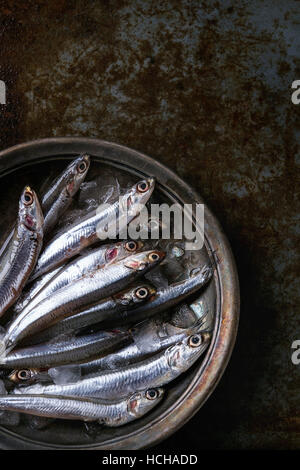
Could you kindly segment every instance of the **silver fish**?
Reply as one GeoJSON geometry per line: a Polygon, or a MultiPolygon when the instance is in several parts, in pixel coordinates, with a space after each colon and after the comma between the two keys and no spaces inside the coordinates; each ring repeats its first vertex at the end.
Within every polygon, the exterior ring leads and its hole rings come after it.
{"type": "Polygon", "coordinates": [[[60,334],[64,334],[74,330],[98,323],[102,323],[101,327],[111,327],[111,325],[119,325],[134,324],[170,308],[174,306],[209,282],[213,273],[213,269],[205,265],[203,268],[198,270],[194,275],[187,279],[156,291],[153,287],[148,287],[149,294],[147,298],[147,302],[141,302],[134,305],[131,302],[126,309],[126,304],[123,303],[124,308],[120,311],[115,310],[115,300],[108,299],[87,307],[73,316],[66,318],[38,335],[38,340],[43,341],[48,340],[60,334]]]}
{"type": "Polygon", "coordinates": [[[48,368],[61,365],[85,362],[92,358],[104,356],[113,352],[131,341],[131,337],[129,332],[124,332],[116,330],[112,331],[102,332],[68,339],[62,339],[54,343],[45,343],[30,347],[14,350],[4,357],[0,357],[0,363],[1,367],[10,368],[48,368]]]}
{"type": "Polygon", "coordinates": [[[70,163],[66,169],[51,185],[48,191],[44,195],[41,200],[41,204],[43,211],[45,220],[44,233],[49,233],[53,227],[54,227],[61,216],[68,208],[72,202],[74,196],[79,189],[86,176],[90,166],[90,156],[85,154],[80,156],[70,163]]]}
{"type": "Polygon", "coordinates": [[[13,308],[14,312],[18,313],[22,311],[26,306],[42,289],[54,276],[64,268],[64,265],[51,271],[46,274],[42,277],[36,280],[34,284],[27,291],[23,291],[17,302],[14,304],[13,308]]]}
{"type": "Polygon", "coordinates": [[[17,319],[19,320],[24,317],[43,300],[53,295],[58,290],[77,280],[90,272],[108,265],[113,262],[120,260],[131,254],[135,253],[142,248],[142,242],[141,241],[127,241],[104,245],[98,248],[91,250],[87,255],[79,257],[72,262],[66,265],[65,269],[59,271],[43,288],[27,305],[22,311],[17,319]]]}
{"type": "Polygon", "coordinates": [[[129,398],[119,399],[116,401],[85,398],[65,397],[37,395],[12,395],[0,396],[0,410],[6,410],[52,418],[89,421],[98,421],[108,426],[120,426],[130,422],[143,416],[156,406],[163,399],[163,389],[159,388],[134,393],[129,398]]]}
{"type": "Polygon", "coordinates": [[[2,260],[0,275],[0,316],[4,314],[9,307],[16,301],[35,266],[39,254],[42,246],[43,236],[43,223],[44,221],[42,212],[36,193],[27,186],[21,196],[19,203],[19,212],[17,224],[14,233],[13,238],[2,260]]]}
{"type": "Polygon", "coordinates": [[[9,374],[8,379],[10,381],[18,385],[27,385],[38,382],[51,382],[51,378],[48,374],[47,370],[43,370],[32,368],[28,369],[20,369],[14,370],[9,374]]]}
{"type": "Polygon", "coordinates": [[[110,322],[113,317],[113,323],[118,323],[118,320],[122,321],[124,312],[128,315],[128,311],[149,300],[156,295],[156,289],[148,284],[138,284],[101,301],[91,305],[77,314],[71,316],[63,319],[45,330],[25,340],[23,343],[31,345],[51,340],[62,335],[65,335],[104,321],[110,322]]]}
{"type": "MultiPolygon", "coordinates": [[[[110,371],[106,371],[95,374],[89,375],[75,383],[63,385],[46,385],[44,386],[39,384],[26,387],[21,391],[27,394],[39,394],[69,396],[79,396],[92,397],[111,398],[127,396],[135,390],[142,390],[146,388],[160,387],[175,379],[181,374],[190,368],[207,348],[210,338],[210,333],[203,333],[190,336],[150,358],[123,368],[110,371]]],[[[20,393],[16,388],[13,393],[20,393]]]]}
{"type": "Polygon", "coordinates": [[[41,203],[45,212],[48,212],[57,199],[60,192],[64,190],[68,184],[72,183],[75,177],[80,177],[77,175],[85,175],[90,165],[90,156],[86,154],[82,154],[71,161],[71,162],[64,171],[49,184],[48,189],[44,193],[41,199],[41,203]]]}
{"type": "Polygon", "coordinates": [[[8,329],[4,337],[0,342],[0,350],[8,352],[22,339],[44,329],[63,318],[70,316],[80,311],[83,307],[113,294],[125,288],[129,283],[134,281],[151,269],[164,259],[165,253],[157,250],[153,250],[135,254],[101,269],[96,270],[71,283],[63,288],[57,291],[53,297],[45,299],[40,303],[24,317],[19,320],[17,316],[8,329]]]}
{"type": "MultiPolygon", "coordinates": [[[[70,205],[74,196],[78,190],[81,184],[84,180],[90,165],[90,157],[87,155],[81,155],[76,160],[71,162],[63,173],[55,180],[51,184],[49,189],[41,199],[40,203],[44,217],[44,234],[48,233],[58,220],[61,215],[65,212],[70,205]]],[[[14,229],[11,229],[0,249],[0,259],[2,265],[2,257],[5,253],[14,235],[14,229]]]]}
{"type": "Polygon", "coordinates": [[[149,317],[164,311],[178,304],[188,296],[200,289],[208,283],[212,276],[213,272],[212,267],[205,265],[205,266],[194,271],[195,274],[191,275],[188,279],[172,284],[164,288],[158,289],[156,295],[152,297],[150,301],[132,310],[123,313],[122,320],[122,324],[133,324],[140,322],[149,317]]]}
{"type": "Polygon", "coordinates": [[[35,270],[31,278],[34,279],[49,271],[65,262],[79,253],[85,248],[99,241],[100,234],[103,235],[111,225],[116,226],[116,232],[122,231],[124,227],[139,214],[142,205],[146,204],[154,189],[155,182],[154,178],[149,178],[134,185],[128,192],[112,205],[104,205],[103,210],[94,211],[90,212],[85,218],[78,223],[73,224],[67,231],[56,236],[45,248],[40,257],[35,270]]]}
{"type": "MultiPolygon", "coordinates": [[[[196,322],[191,326],[185,328],[177,327],[171,323],[173,317],[177,313],[174,313],[169,321],[165,321],[159,318],[147,320],[135,326],[130,332],[133,340],[126,346],[103,357],[100,357],[92,361],[81,363],[80,368],[82,376],[97,372],[101,370],[110,370],[119,369],[130,364],[139,362],[172,345],[193,334],[204,333],[204,328],[205,320],[200,320],[196,322]]],[[[23,370],[22,384],[31,384],[33,374],[23,370]],[[26,375],[29,378],[26,380],[26,375]]],[[[39,376],[37,372],[34,374],[35,382],[39,382],[39,376]]],[[[46,374],[44,371],[41,374],[42,381],[46,374]]],[[[48,382],[51,382],[51,377],[48,375],[48,382]]],[[[205,332],[209,332],[206,328],[205,332]]],[[[8,357],[12,354],[11,352],[8,357]]]]}
{"type": "Polygon", "coordinates": [[[194,334],[203,333],[203,326],[202,321],[196,322],[191,326],[187,328],[178,328],[168,321],[158,318],[144,321],[130,330],[133,341],[129,344],[120,350],[101,358],[98,358],[92,361],[81,364],[81,373],[83,376],[103,370],[109,370],[120,369],[134,363],[139,362],[181,341],[185,338],[194,334]]]}

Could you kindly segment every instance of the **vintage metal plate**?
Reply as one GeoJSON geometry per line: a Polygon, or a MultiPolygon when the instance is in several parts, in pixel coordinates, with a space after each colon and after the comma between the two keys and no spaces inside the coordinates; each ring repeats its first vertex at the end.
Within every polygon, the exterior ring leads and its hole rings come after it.
{"type": "MultiPolygon", "coordinates": [[[[214,390],[228,362],[235,340],[237,330],[239,310],[239,289],[236,268],[228,242],[219,224],[209,209],[205,205],[205,246],[198,254],[197,262],[216,261],[216,268],[213,280],[200,298],[202,307],[210,311],[214,322],[212,341],[206,354],[185,374],[167,387],[167,393],[164,401],[147,416],[129,425],[114,429],[86,430],[82,423],[69,423],[57,421],[43,431],[29,428],[24,418],[18,427],[9,426],[0,428],[0,447],[4,449],[62,449],[66,448],[119,450],[140,449],[152,446],[169,436],[188,421],[199,409],[214,390]]],[[[203,203],[201,197],[170,170],[151,158],[134,150],[115,144],[95,139],[79,138],[50,138],[19,145],[0,152],[0,209],[4,223],[0,233],[0,243],[4,239],[6,227],[14,220],[17,202],[13,194],[19,194],[25,184],[28,183],[37,188],[53,169],[63,168],[67,159],[82,152],[88,152],[93,158],[93,168],[90,178],[103,176],[104,180],[112,175],[124,181],[136,181],[137,178],[152,175],[157,178],[157,186],[155,191],[159,200],[184,204],[203,203]]]]}

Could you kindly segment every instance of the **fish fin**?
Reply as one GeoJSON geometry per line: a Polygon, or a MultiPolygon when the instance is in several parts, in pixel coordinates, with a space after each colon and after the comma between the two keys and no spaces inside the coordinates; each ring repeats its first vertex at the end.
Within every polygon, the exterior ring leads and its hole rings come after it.
{"type": "Polygon", "coordinates": [[[207,315],[208,314],[204,315],[200,318],[195,321],[195,322],[189,329],[198,333],[204,334],[207,333],[211,333],[212,329],[211,327],[205,327],[205,326],[207,322],[207,315]]]}
{"type": "Polygon", "coordinates": [[[199,330],[203,325],[206,322],[202,319],[204,318],[203,317],[196,319],[196,320],[190,328],[193,329],[199,330]]]}
{"type": "Polygon", "coordinates": [[[211,277],[216,267],[209,263],[210,264],[206,264],[203,266],[199,266],[195,268],[193,268],[190,272],[190,276],[195,276],[199,274],[201,274],[207,278],[208,281],[211,277]]]}
{"type": "Polygon", "coordinates": [[[204,321],[203,317],[196,319],[194,325],[192,326],[196,328],[197,327],[203,326],[204,322],[204,321]]]}

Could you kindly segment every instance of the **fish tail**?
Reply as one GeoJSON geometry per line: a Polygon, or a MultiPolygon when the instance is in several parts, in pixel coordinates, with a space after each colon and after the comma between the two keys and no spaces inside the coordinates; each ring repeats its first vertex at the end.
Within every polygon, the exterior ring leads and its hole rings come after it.
{"type": "Polygon", "coordinates": [[[208,281],[211,277],[212,276],[215,269],[216,269],[216,265],[213,263],[209,262],[209,263],[204,265],[193,268],[190,272],[190,276],[194,277],[195,276],[200,274],[208,281]]]}
{"type": "Polygon", "coordinates": [[[193,324],[190,328],[193,330],[197,330],[201,329],[201,328],[205,322],[205,321],[202,316],[201,318],[198,318],[193,324]]]}

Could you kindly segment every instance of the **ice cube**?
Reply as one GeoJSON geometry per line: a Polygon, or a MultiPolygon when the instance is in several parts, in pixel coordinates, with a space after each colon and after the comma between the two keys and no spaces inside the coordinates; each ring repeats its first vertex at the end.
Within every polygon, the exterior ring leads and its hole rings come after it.
{"type": "Polygon", "coordinates": [[[60,385],[77,382],[81,377],[81,369],[79,365],[63,365],[65,366],[61,366],[54,368],[49,369],[48,372],[49,376],[51,377],[53,381],[56,385],[60,385]]]}

